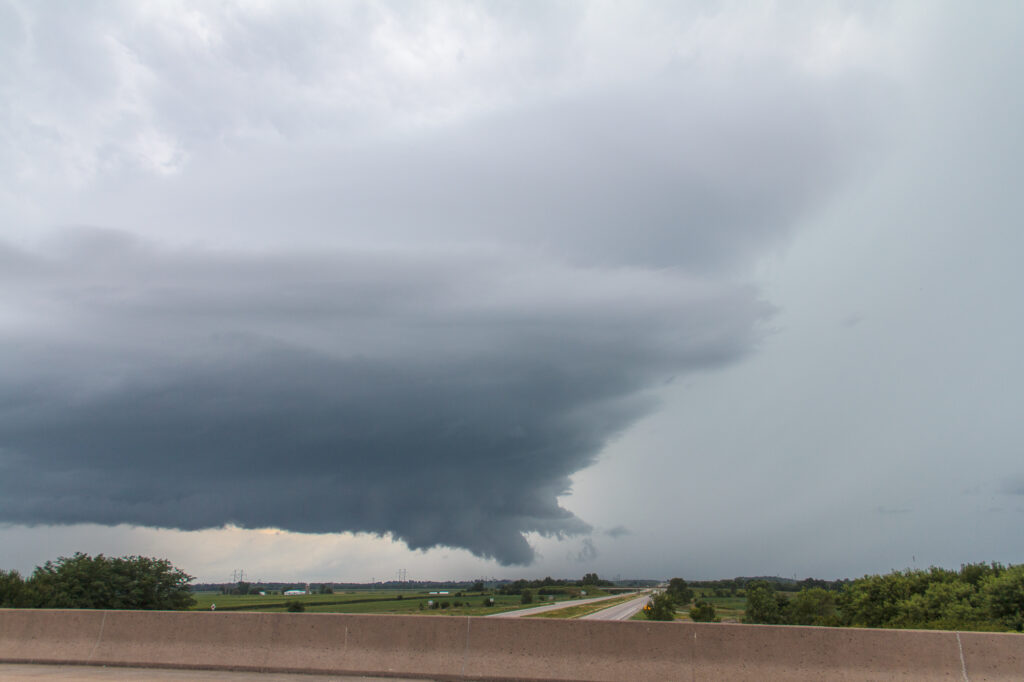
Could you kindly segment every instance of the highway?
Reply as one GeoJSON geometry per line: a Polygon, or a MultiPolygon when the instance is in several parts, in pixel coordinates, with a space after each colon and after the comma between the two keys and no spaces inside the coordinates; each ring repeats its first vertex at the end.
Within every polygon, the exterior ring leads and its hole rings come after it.
{"type": "Polygon", "coordinates": [[[492,614],[485,617],[498,618],[511,618],[527,616],[584,604],[592,603],[616,598],[613,596],[609,597],[601,597],[585,599],[559,601],[535,607],[492,614]]]}
{"type": "Polygon", "coordinates": [[[627,620],[640,611],[649,600],[649,594],[645,593],[635,599],[581,617],[582,620],[627,620]]]}

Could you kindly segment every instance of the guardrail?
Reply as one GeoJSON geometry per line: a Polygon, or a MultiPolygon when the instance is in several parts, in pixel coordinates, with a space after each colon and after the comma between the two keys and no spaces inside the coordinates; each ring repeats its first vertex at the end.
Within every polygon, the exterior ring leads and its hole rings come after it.
{"type": "Polygon", "coordinates": [[[312,614],[172,612],[0,609],[0,663],[56,663],[415,677],[446,680],[758,680],[1024,680],[1024,636],[1015,634],[852,629],[721,624],[533,620],[466,617],[312,614]]]}

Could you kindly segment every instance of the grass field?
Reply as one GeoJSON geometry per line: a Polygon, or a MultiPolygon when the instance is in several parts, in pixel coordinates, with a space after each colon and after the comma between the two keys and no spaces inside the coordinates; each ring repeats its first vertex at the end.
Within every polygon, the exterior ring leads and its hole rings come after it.
{"type": "MultiPolygon", "coordinates": [[[[421,591],[373,591],[367,590],[321,595],[284,596],[280,595],[225,595],[214,593],[195,593],[196,604],[192,610],[209,610],[214,603],[219,611],[285,612],[287,601],[296,601],[302,604],[306,613],[362,613],[385,614],[456,615],[485,615],[534,606],[548,602],[546,598],[537,598],[533,604],[523,605],[519,595],[488,595],[495,600],[495,606],[487,607],[482,605],[486,596],[478,593],[467,593],[460,597],[454,593],[447,595],[430,595],[421,591]],[[430,600],[440,604],[447,602],[449,607],[433,609],[429,607],[430,600]]],[[[555,601],[566,601],[566,596],[558,595],[555,601]]]]}
{"type": "MultiPolygon", "coordinates": [[[[718,597],[714,596],[713,590],[694,589],[695,600],[701,599],[711,604],[715,609],[716,615],[721,622],[741,622],[745,611],[746,597],[718,597]]],[[[677,619],[689,621],[689,605],[677,613],[677,619]]]]}
{"type": "MultiPolygon", "coordinates": [[[[746,597],[715,597],[712,590],[694,589],[694,600],[701,599],[710,603],[714,606],[716,615],[721,622],[734,622],[741,623],[745,612],[746,597]]],[[[679,609],[676,613],[676,620],[690,622],[689,611],[691,604],[679,609]]],[[[642,611],[633,616],[631,620],[646,620],[642,611]]]]}
{"type": "Polygon", "coordinates": [[[266,606],[281,605],[288,601],[297,601],[307,605],[318,603],[348,603],[369,600],[394,600],[400,595],[421,594],[417,592],[382,591],[360,591],[340,592],[324,595],[318,594],[287,596],[279,594],[265,595],[227,595],[211,592],[192,594],[196,601],[195,610],[209,610],[212,604],[216,604],[218,610],[263,610],[266,606]]]}

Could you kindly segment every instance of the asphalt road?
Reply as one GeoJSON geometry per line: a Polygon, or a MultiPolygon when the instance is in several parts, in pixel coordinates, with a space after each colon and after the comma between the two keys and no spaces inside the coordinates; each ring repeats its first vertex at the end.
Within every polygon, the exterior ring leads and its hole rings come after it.
{"type": "Polygon", "coordinates": [[[493,614],[485,617],[499,618],[500,617],[510,618],[526,616],[570,607],[578,605],[602,601],[616,598],[615,597],[601,597],[585,599],[560,601],[547,604],[541,606],[493,614]]]}
{"type": "Polygon", "coordinates": [[[622,603],[594,613],[583,616],[579,619],[596,620],[627,620],[642,609],[649,599],[649,594],[645,593],[635,599],[622,603]]]}

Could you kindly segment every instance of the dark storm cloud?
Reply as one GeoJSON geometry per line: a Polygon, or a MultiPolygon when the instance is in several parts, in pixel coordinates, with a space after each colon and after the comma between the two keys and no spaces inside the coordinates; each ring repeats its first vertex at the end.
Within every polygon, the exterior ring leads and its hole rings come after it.
{"type": "Polygon", "coordinates": [[[777,50],[787,32],[759,25],[737,53],[731,14],[648,6],[635,30],[623,30],[623,16],[591,4],[512,10],[471,6],[273,5],[260,10],[151,3],[60,9],[15,7],[0,24],[1,91],[12,104],[0,144],[0,231],[21,247],[0,246],[0,522],[139,524],[189,529],[232,524],[317,532],[349,530],[394,534],[416,549],[448,544],[509,563],[533,558],[523,533],[576,534],[591,528],[557,504],[573,473],[591,464],[608,441],[652,408],[652,393],[678,375],[730,363],[754,348],[768,307],[743,282],[758,259],[785,242],[809,211],[830,199],[879,141],[875,115],[892,102],[886,79],[858,62],[822,71],[777,50]],[[38,231],[68,224],[116,225],[128,232],[77,231],[38,246],[38,231]],[[643,26],[675,28],[652,40],[643,26]]]}
{"type": "Polygon", "coordinates": [[[522,533],[557,535],[587,532],[590,526],[559,506],[555,497],[569,489],[569,476],[592,462],[605,442],[652,407],[643,391],[670,373],[716,366],[750,351],[766,309],[751,290],[668,271],[582,269],[541,258],[482,251],[419,253],[381,251],[275,254],[157,249],[117,233],[79,231],[51,245],[46,256],[1,248],[0,343],[5,378],[0,388],[0,520],[23,523],[127,523],[188,529],[234,524],[313,532],[348,531],[391,532],[414,548],[453,545],[507,563],[529,562],[534,554],[522,533]]]}

